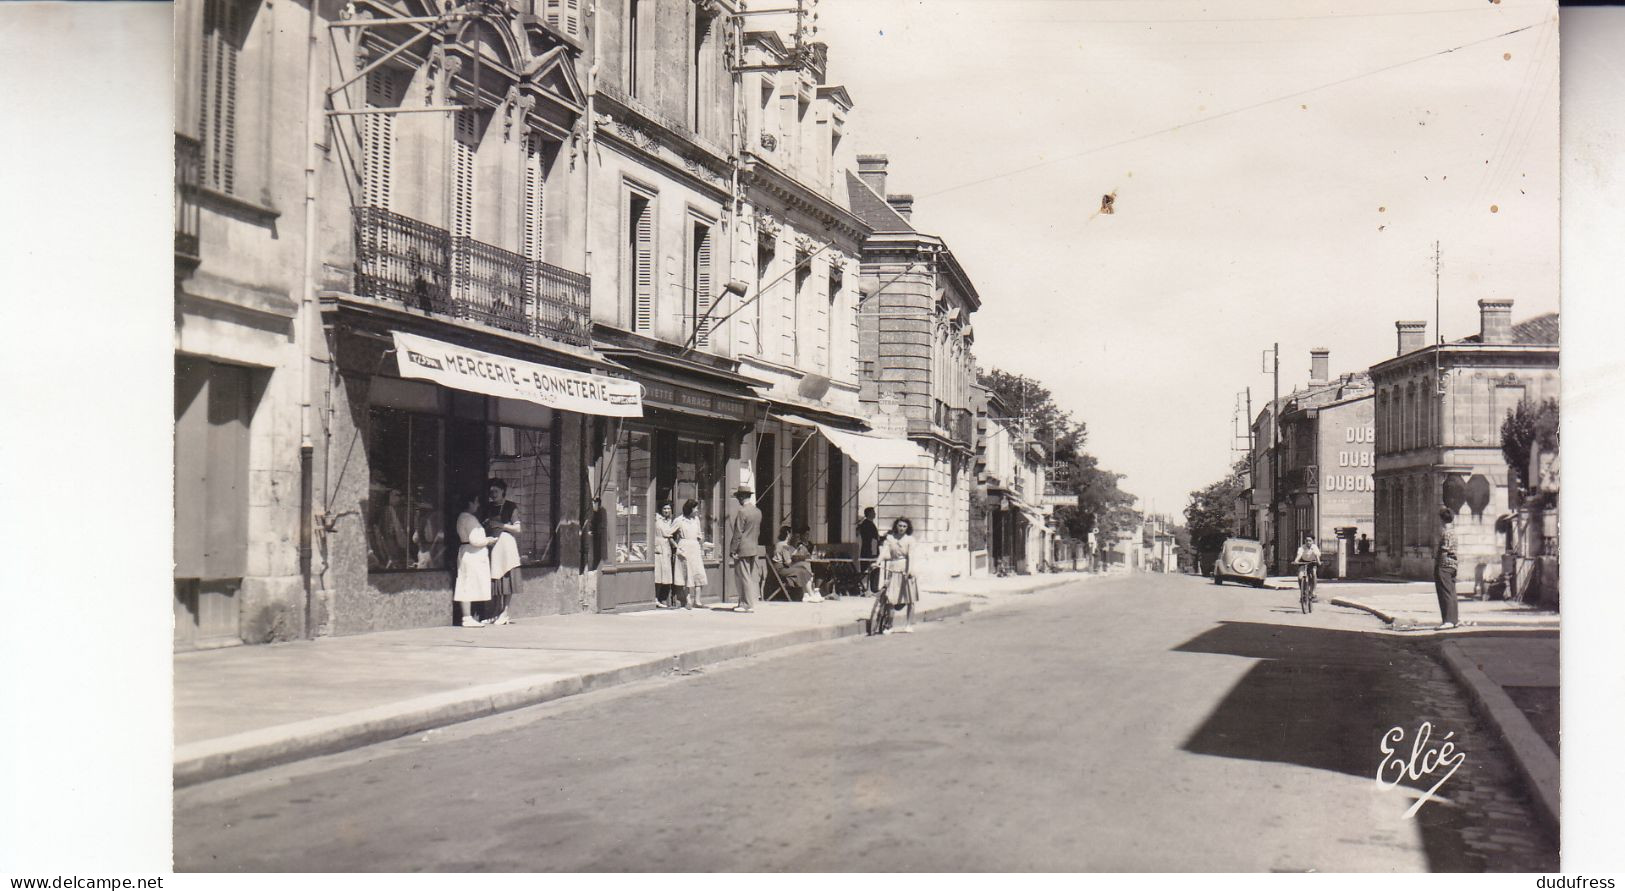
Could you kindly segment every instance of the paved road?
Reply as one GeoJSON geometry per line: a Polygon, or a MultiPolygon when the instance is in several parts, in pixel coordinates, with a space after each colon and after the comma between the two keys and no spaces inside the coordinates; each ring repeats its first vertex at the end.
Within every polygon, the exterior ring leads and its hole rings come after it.
{"type": "Polygon", "coordinates": [[[1556,870],[1555,848],[1539,830],[1491,733],[1474,719],[1445,671],[1413,641],[1359,633],[1370,617],[1325,608],[1306,618],[1287,606],[1294,593],[1214,586],[1193,578],[1140,575],[1059,588],[905,634],[812,646],[542,706],[353,752],[179,790],[176,796],[175,857],[178,871],[1041,870],[1206,870],[1289,871],[1556,870]],[[1414,820],[1401,819],[1415,795],[1374,783],[1383,732],[1425,720],[1453,737],[1467,761],[1414,820]]]}

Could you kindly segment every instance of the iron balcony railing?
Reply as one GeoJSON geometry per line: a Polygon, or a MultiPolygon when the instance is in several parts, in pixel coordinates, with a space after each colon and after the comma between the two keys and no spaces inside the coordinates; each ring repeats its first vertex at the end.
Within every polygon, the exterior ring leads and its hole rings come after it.
{"type": "Polygon", "coordinates": [[[176,163],[175,222],[175,253],[178,258],[194,263],[200,258],[200,208],[197,191],[201,181],[201,146],[198,140],[177,133],[175,155],[176,163]]]}
{"type": "Polygon", "coordinates": [[[356,292],[362,296],[391,300],[425,312],[478,322],[495,328],[580,346],[590,345],[590,278],[516,254],[381,208],[355,208],[356,292]]]}
{"type": "Polygon", "coordinates": [[[947,411],[947,422],[946,427],[952,439],[957,442],[968,445],[974,443],[974,415],[968,409],[952,408],[947,411]]]}

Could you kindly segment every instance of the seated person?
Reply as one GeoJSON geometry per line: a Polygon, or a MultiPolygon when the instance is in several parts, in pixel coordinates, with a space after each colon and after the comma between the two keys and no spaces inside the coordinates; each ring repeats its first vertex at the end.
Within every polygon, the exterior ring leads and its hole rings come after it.
{"type": "Polygon", "coordinates": [[[786,585],[801,591],[803,601],[816,602],[822,599],[813,593],[813,572],[810,562],[810,552],[799,539],[792,540],[790,526],[782,526],[771,558],[780,577],[786,585]]]}

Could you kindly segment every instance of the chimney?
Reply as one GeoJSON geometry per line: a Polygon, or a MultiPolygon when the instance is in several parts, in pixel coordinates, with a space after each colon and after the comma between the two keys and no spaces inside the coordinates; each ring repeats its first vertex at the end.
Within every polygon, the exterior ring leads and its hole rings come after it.
{"type": "Polygon", "coordinates": [[[1311,348],[1310,355],[1311,361],[1310,384],[1323,384],[1329,381],[1329,349],[1323,347],[1311,348]]]}
{"type": "Polygon", "coordinates": [[[1482,299],[1478,301],[1481,322],[1480,339],[1483,344],[1508,344],[1513,342],[1511,319],[1511,309],[1513,301],[1509,299],[1482,299]]]}
{"type": "Polygon", "coordinates": [[[893,210],[906,220],[910,221],[914,196],[910,194],[899,193],[894,195],[886,196],[887,202],[893,210]]]}
{"type": "Polygon", "coordinates": [[[886,196],[886,181],[888,162],[888,157],[883,154],[859,154],[857,158],[859,177],[874,191],[884,199],[886,196]]]}
{"type": "Polygon", "coordinates": [[[1414,352],[1423,348],[1425,344],[1426,321],[1395,321],[1397,334],[1398,346],[1396,355],[1401,356],[1414,352]]]}

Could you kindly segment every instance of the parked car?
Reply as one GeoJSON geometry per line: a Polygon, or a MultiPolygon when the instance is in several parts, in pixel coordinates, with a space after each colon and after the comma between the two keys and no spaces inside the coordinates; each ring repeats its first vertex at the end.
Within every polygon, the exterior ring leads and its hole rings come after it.
{"type": "Polygon", "coordinates": [[[1223,543],[1219,556],[1215,562],[1213,575],[1215,583],[1221,585],[1226,581],[1240,582],[1259,587],[1264,587],[1267,574],[1263,546],[1256,540],[1240,538],[1230,538],[1223,543]]]}

